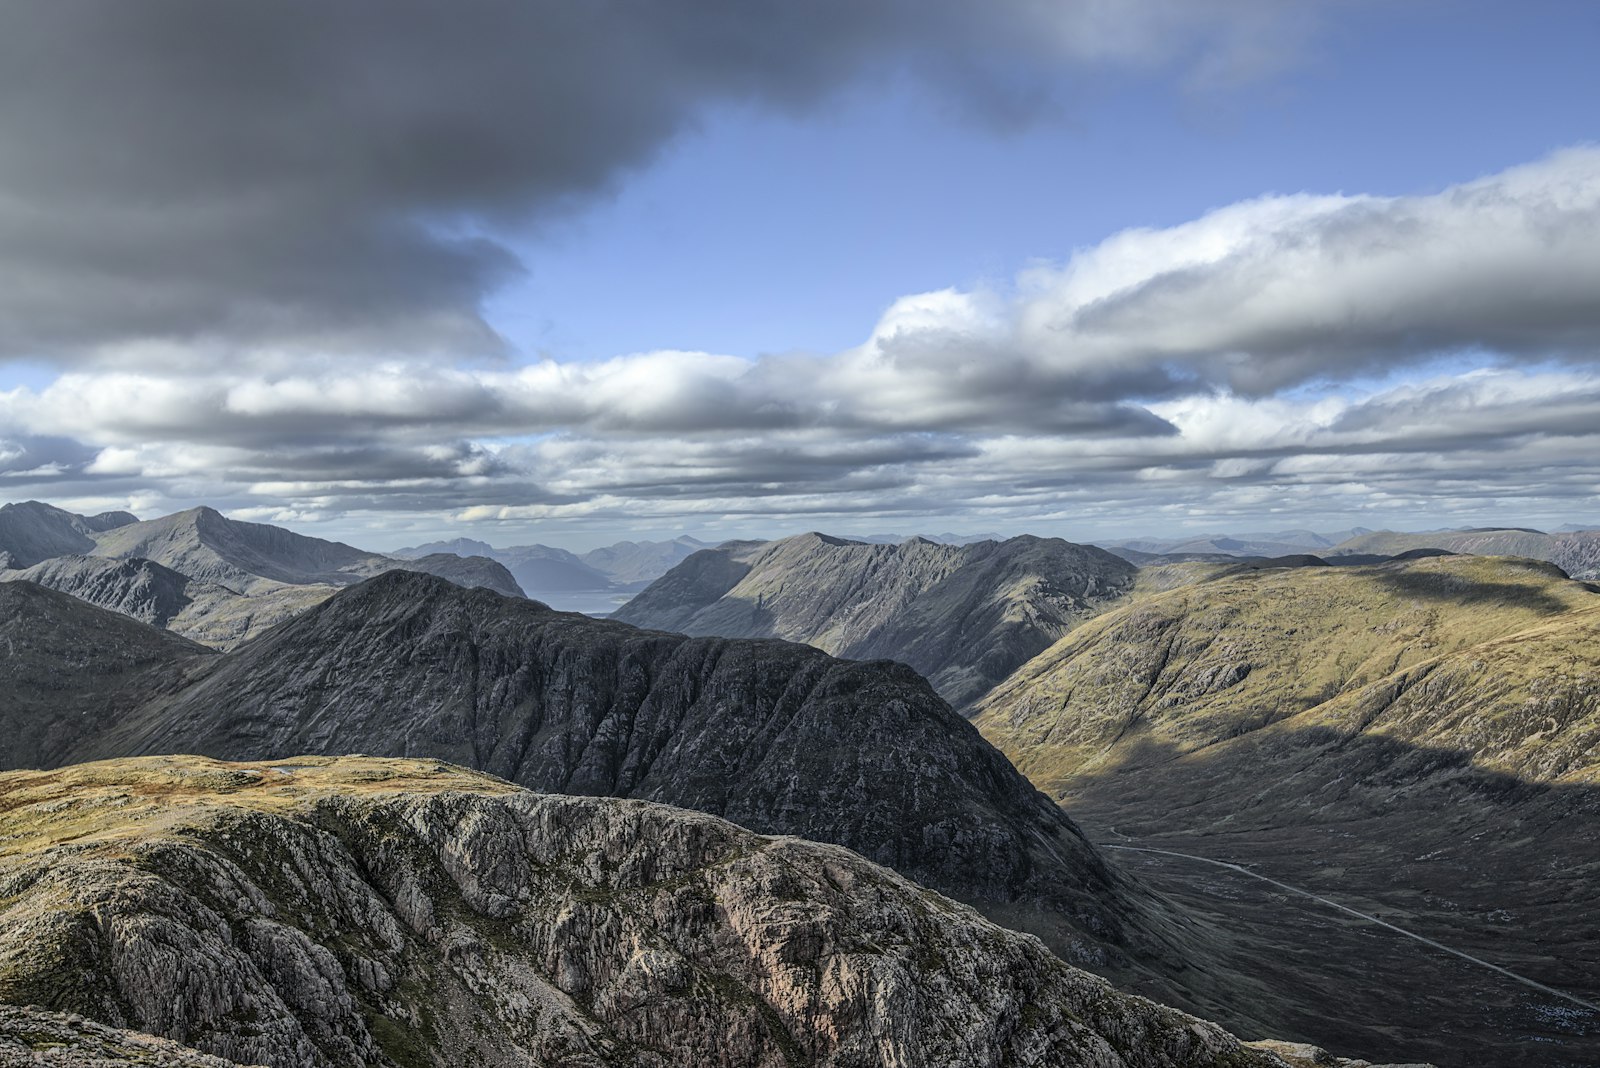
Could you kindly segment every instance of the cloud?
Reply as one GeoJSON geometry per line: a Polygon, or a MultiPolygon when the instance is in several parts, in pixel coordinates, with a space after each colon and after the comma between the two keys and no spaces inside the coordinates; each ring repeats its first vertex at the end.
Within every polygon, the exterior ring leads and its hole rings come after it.
{"type": "Polygon", "coordinates": [[[1255,520],[1277,513],[1379,524],[1398,514],[1440,522],[1595,518],[1600,420],[1600,149],[1580,148],[1425,196],[1272,196],[1228,206],[1176,228],[1120,232],[1058,264],[1029,268],[1009,287],[913,294],[891,304],[858,346],[831,355],[752,358],[663,350],[590,363],[469,364],[398,355],[356,363],[289,352],[235,366],[180,366],[157,355],[124,371],[81,367],[44,386],[0,392],[0,472],[32,495],[101,507],[209,503],[310,520],[359,515],[380,531],[425,515],[487,525],[541,522],[663,528],[685,523],[760,532],[806,525],[898,525],[897,517],[946,517],[990,529],[1062,531],[1255,520]]]}
{"type": "Polygon", "coordinates": [[[1600,148],[1569,149],[1535,163],[1419,197],[1277,195],[1228,206],[1178,227],[1121,232],[1059,264],[1026,271],[1010,299],[978,323],[960,293],[939,297],[945,314],[922,314],[887,337],[875,336],[868,352],[906,369],[962,370],[975,350],[1001,351],[1036,383],[1109,399],[1156,398],[1210,387],[1259,397],[1312,380],[1341,381],[1432,360],[1440,354],[1474,349],[1502,360],[1594,362],[1600,345],[1600,148]]]}
{"type": "Polygon", "coordinates": [[[1015,123],[1051,105],[1067,70],[1102,64],[1251,70],[1264,40],[1290,52],[1304,22],[1249,0],[1099,0],[1059,5],[1013,0],[982,4],[956,0],[787,0],[569,3],[565,0],[348,0],[282,0],[243,8],[202,0],[84,1],[14,6],[0,38],[0,358],[204,367],[248,359],[263,367],[304,352],[363,355],[498,354],[504,346],[480,311],[484,299],[521,268],[497,236],[568,211],[649,159],[711,103],[733,101],[789,110],[808,108],[855,81],[906,71],[943,89],[981,119],[1015,123]]]}

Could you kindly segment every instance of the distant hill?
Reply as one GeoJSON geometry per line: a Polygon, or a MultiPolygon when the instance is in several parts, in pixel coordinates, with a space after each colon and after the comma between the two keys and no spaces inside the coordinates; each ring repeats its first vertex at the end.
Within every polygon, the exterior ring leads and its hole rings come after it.
{"type": "Polygon", "coordinates": [[[690,556],[611,617],[635,625],[695,635],[778,638],[804,642],[845,658],[896,658],[926,675],[943,696],[959,707],[974,700],[1077,623],[1130,590],[1136,568],[1099,548],[1025,536],[1004,541],[950,546],[916,538],[893,545],[864,543],[813,533],[766,543],[737,542],[690,556]]]}
{"type": "Polygon", "coordinates": [[[1330,556],[1370,553],[1390,555],[1418,548],[1436,548],[1458,553],[1494,556],[1515,556],[1550,561],[1577,579],[1600,579],[1600,531],[1591,530],[1550,534],[1525,528],[1491,528],[1473,530],[1406,533],[1385,531],[1369,533],[1344,541],[1329,551],[1330,556]]]}
{"type": "Polygon", "coordinates": [[[0,508],[0,565],[0,581],[33,581],[223,649],[233,645],[325,599],[338,589],[395,568],[427,572],[466,586],[482,586],[510,596],[522,596],[521,589],[505,567],[492,560],[441,553],[404,561],[267,525],[230,520],[213,509],[202,507],[143,522],[124,512],[85,518],[35,501],[0,508]],[[20,567],[17,560],[36,561],[20,567]]]}
{"type": "Polygon", "coordinates": [[[1303,529],[1235,534],[1217,534],[1170,538],[1135,538],[1095,543],[1136,563],[1158,557],[1169,560],[1224,556],[1272,558],[1310,553],[1319,555],[1350,538],[1371,532],[1364,527],[1326,534],[1303,529]]]}
{"type": "Polygon", "coordinates": [[[710,546],[686,535],[669,541],[625,541],[579,554],[544,545],[515,546],[501,549],[477,540],[460,538],[400,549],[392,555],[409,560],[431,552],[481,556],[504,564],[525,592],[562,606],[564,594],[579,593],[587,594],[614,593],[623,601],[628,593],[638,591],[692,553],[710,546]]]}

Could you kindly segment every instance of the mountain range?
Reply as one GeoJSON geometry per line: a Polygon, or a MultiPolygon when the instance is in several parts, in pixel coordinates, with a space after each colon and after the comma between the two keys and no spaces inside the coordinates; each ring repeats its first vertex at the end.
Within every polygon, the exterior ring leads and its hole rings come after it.
{"type": "Polygon", "coordinates": [[[808,643],[840,657],[897,659],[917,669],[957,708],[969,704],[1079,622],[1131,590],[1136,567],[1104,551],[1059,540],[1028,537],[952,545],[915,538],[895,544],[872,544],[812,533],[770,542],[734,542],[690,556],[611,616],[634,625],[696,635],[779,638],[808,643]]]}
{"type": "Polygon", "coordinates": [[[51,587],[219,648],[227,648],[309,608],[341,588],[397,567],[434,574],[464,585],[485,587],[513,597],[523,592],[505,567],[486,558],[437,553],[403,561],[336,542],[304,536],[276,526],[232,520],[205,506],[144,522],[122,511],[88,518],[35,501],[0,506],[0,565],[0,582],[23,580],[51,587]]]}
{"type": "Polygon", "coordinates": [[[609,607],[622,602],[691,554],[711,546],[686,535],[663,541],[625,541],[579,554],[541,544],[497,548],[485,542],[461,537],[397,550],[392,555],[401,559],[417,559],[439,554],[451,554],[464,557],[476,556],[502,563],[525,592],[559,607],[586,608],[596,599],[574,598],[573,594],[610,595],[609,607]]]}

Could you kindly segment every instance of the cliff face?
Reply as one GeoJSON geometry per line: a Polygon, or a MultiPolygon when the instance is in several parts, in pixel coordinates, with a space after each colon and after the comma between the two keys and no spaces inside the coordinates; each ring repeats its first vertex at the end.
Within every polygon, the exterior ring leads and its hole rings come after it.
{"type": "Polygon", "coordinates": [[[1091,614],[1125,595],[1133,584],[1134,566],[1100,549],[1052,539],[1024,538],[949,546],[915,538],[895,545],[861,543],[810,534],[769,543],[738,543],[693,555],[612,616],[616,620],[694,635],[778,638],[810,644],[841,657],[898,659],[922,672],[953,705],[964,707],[1091,614]]]}
{"type": "Polygon", "coordinates": [[[625,800],[542,796],[439,763],[348,758],[231,766],[196,758],[154,758],[0,776],[0,806],[9,832],[0,843],[0,999],[77,1013],[110,1027],[159,1033],[223,1059],[289,1068],[353,1065],[778,1066],[782,1065],[1093,1066],[1100,1068],[1274,1068],[1284,1062],[1194,1018],[1121,993],[1050,955],[1036,940],[1010,932],[840,848],[756,835],[710,816],[625,800]]]}
{"type": "Polygon", "coordinates": [[[299,752],[438,757],[487,771],[533,789],[654,800],[722,815],[761,832],[790,834],[844,845],[964,900],[1005,904],[1069,955],[1105,963],[1146,937],[1130,919],[1141,908],[1072,825],[912,671],[897,663],[846,663],[795,643],[691,639],[591,619],[405,572],[392,572],[346,592],[231,653],[201,665],[181,692],[162,696],[76,751],[77,758],[183,752],[233,759],[259,759],[299,752]]]}

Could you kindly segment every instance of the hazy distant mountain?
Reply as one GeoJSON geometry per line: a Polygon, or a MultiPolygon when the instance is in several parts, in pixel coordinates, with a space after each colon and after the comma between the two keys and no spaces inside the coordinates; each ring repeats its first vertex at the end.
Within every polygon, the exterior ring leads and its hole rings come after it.
{"type": "Polygon", "coordinates": [[[0,567],[25,568],[55,556],[93,551],[97,534],[138,520],[127,512],[109,512],[94,516],[82,516],[36,501],[0,505],[0,567]]]}
{"type": "Polygon", "coordinates": [[[397,550],[393,555],[409,559],[429,553],[450,553],[482,556],[503,563],[529,595],[636,591],[691,554],[709,545],[686,536],[668,541],[625,541],[579,554],[543,545],[516,546],[500,549],[474,539],[460,538],[397,550]]]}
{"type": "Polygon", "coordinates": [[[372,1064],[412,1068],[714,1065],[1119,1066],[1123,1068],[1287,1068],[1284,1061],[1194,1017],[1116,991],[1049,954],[1036,940],[989,924],[969,910],[836,846],[761,836],[705,814],[623,800],[539,795],[438,761],[306,758],[245,766],[174,756],[0,777],[11,839],[0,859],[0,885],[29,888],[0,909],[0,995],[35,1007],[0,1006],[0,1063],[149,1064],[218,1068],[372,1064]]]}
{"type": "MultiPolygon", "coordinates": [[[[1600,994],[1600,931],[1593,923],[1593,874],[1600,866],[1600,593],[1540,562],[1446,555],[1371,567],[1219,570],[1216,576],[1135,599],[1081,625],[983,699],[974,723],[1035,782],[1110,840],[1129,835],[1141,845],[1251,864],[1264,874],[1339,900],[1357,899],[1412,928],[1592,1001],[1600,994]]],[[[1535,1020],[1493,1021],[1406,954],[1389,965],[1411,991],[1450,990],[1430,1008],[1439,1030],[1496,1041],[1481,1064],[1585,1064],[1600,1051],[1600,1014],[1578,1014],[1574,1029],[1535,1020]],[[1538,1053],[1507,1034],[1529,1027],[1551,1044],[1538,1053]]],[[[1196,906],[1215,897],[1193,893],[1197,868],[1143,868],[1163,889],[1196,906]]],[[[1235,925],[1268,931],[1275,905],[1230,907],[1235,925]]],[[[1335,958],[1315,942],[1286,940],[1285,959],[1309,969],[1309,957],[1335,958]]]]}
{"type": "Polygon", "coordinates": [[[1574,578],[1600,579],[1600,530],[1548,534],[1526,528],[1490,528],[1481,529],[1416,533],[1372,532],[1344,541],[1330,551],[1330,555],[1369,553],[1392,554],[1422,547],[1438,548],[1458,553],[1501,556],[1516,556],[1548,561],[1557,565],[1574,578]]]}
{"type": "Polygon", "coordinates": [[[1192,557],[1212,555],[1241,556],[1271,558],[1308,553],[1319,554],[1350,538],[1371,532],[1364,528],[1353,528],[1345,531],[1323,533],[1302,529],[1278,531],[1203,535],[1175,538],[1134,538],[1096,543],[1119,555],[1125,555],[1118,550],[1131,550],[1130,559],[1153,557],[1192,557]]]}
{"type": "Polygon", "coordinates": [[[220,648],[227,648],[319,602],[341,587],[398,567],[439,575],[464,586],[483,586],[514,597],[522,592],[505,567],[487,558],[434,554],[406,562],[267,525],[230,520],[211,508],[197,508],[142,523],[125,512],[85,518],[36,501],[0,508],[0,545],[13,563],[10,571],[0,565],[0,581],[30,580],[220,648]],[[76,547],[69,553],[54,552],[28,567],[17,567],[14,562],[69,545],[76,547]]]}
{"type": "Polygon", "coordinates": [[[696,635],[772,637],[805,642],[841,657],[898,659],[922,672],[957,707],[969,703],[1100,606],[1128,592],[1136,568],[1102,550],[1052,539],[1027,537],[957,546],[915,539],[892,545],[862,543],[813,533],[766,543],[735,542],[691,556],[616,612],[612,618],[638,625],[696,635]]]}

